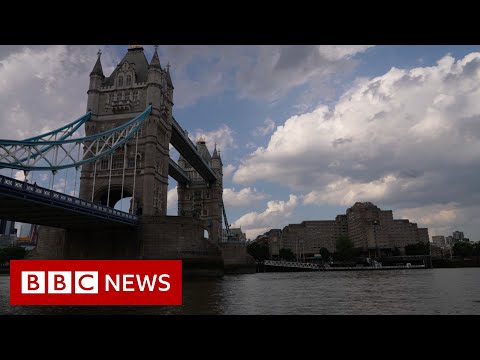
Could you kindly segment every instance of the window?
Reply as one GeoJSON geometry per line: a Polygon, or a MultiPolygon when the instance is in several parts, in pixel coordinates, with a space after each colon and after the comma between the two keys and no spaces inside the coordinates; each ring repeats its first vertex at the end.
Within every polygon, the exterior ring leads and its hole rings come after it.
{"type": "Polygon", "coordinates": [[[131,75],[127,75],[126,78],[126,86],[130,86],[131,84],[131,75]]]}
{"type": "Polygon", "coordinates": [[[100,163],[100,169],[103,170],[107,170],[109,166],[109,163],[108,158],[103,158],[100,163]]]}
{"type": "Polygon", "coordinates": [[[205,199],[206,197],[206,199],[210,199],[210,191],[206,191],[205,199]]]}
{"type": "Polygon", "coordinates": [[[134,168],[135,166],[135,159],[132,155],[132,157],[128,157],[127,163],[127,167],[130,168],[134,168]]]}
{"type": "Polygon", "coordinates": [[[202,212],[202,216],[208,216],[208,209],[204,208],[203,208],[202,212]]]}
{"type": "Polygon", "coordinates": [[[122,154],[117,154],[112,156],[112,169],[123,169],[124,165],[123,161],[124,155],[122,154]]]}
{"type": "Polygon", "coordinates": [[[135,101],[139,99],[139,91],[135,91],[134,93],[134,97],[133,100],[135,101]]]}
{"type": "Polygon", "coordinates": [[[119,76],[118,79],[118,87],[122,87],[123,85],[123,76],[119,76]]]}

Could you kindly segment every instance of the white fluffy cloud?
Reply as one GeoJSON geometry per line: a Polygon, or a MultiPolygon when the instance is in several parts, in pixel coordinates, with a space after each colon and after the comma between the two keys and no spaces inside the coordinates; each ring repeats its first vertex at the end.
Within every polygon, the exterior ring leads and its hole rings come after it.
{"type": "Polygon", "coordinates": [[[479,241],[478,232],[478,220],[480,217],[480,206],[476,205],[466,206],[453,202],[443,204],[436,203],[429,205],[411,208],[405,208],[400,210],[395,213],[396,217],[401,218],[414,219],[419,225],[429,227],[429,236],[439,235],[450,236],[454,230],[464,231],[465,237],[469,237],[473,241],[479,241]]]}
{"type": "MultiPolygon", "coordinates": [[[[95,63],[99,46],[23,46],[9,48],[2,52],[0,60],[0,130],[1,138],[20,139],[32,136],[58,127],[72,121],[86,113],[86,106],[89,75],[95,63]]],[[[109,74],[113,69],[113,63],[112,52],[109,48],[99,47],[103,49],[102,62],[104,73],[109,74]]]]}
{"type": "Polygon", "coordinates": [[[267,231],[272,228],[282,228],[288,223],[291,216],[298,204],[298,198],[296,195],[290,194],[288,201],[270,201],[267,203],[267,207],[262,213],[254,212],[250,212],[242,216],[233,223],[231,227],[240,227],[246,232],[247,237],[251,239],[267,231]]]}
{"type": "MultiPolygon", "coordinates": [[[[251,184],[258,180],[273,181],[297,190],[305,191],[304,204],[330,204],[350,206],[356,201],[368,200],[389,204],[395,209],[422,207],[434,204],[447,204],[456,202],[458,210],[480,202],[480,157],[480,66],[480,53],[472,53],[458,60],[449,55],[443,57],[434,66],[405,69],[393,68],[383,75],[370,79],[358,79],[333,107],[320,106],[313,111],[289,118],[282,126],[278,126],[266,147],[259,147],[240,164],[233,177],[234,182],[241,184],[251,184]]],[[[480,217],[471,221],[480,222],[480,217]]]]}
{"type": "Polygon", "coordinates": [[[201,129],[198,129],[195,134],[195,143],[200,137],[204,137],[206,141],[206,144],[210,152],[213,153],[214,147],[216,143],[217,149],[223,152],[230,148],[236,148],[237,146],[234,141],[234,132],[229,126],[224,124],[220,128],[208,132],[201,129]]]}
{"type": "Polygon", "coordinates": [[[178,197],[177,186],[174,187],[167,192],[167,215],[174,215],[176,216],[178,212],[178,197]]]}
{"type": "Polygon", "coordinates": [[[265,199],[270,198],[270,195],[257,192],[255,188],[248,187],[236,192],[234,188],[227,188],[223,189],[223,198],[226,207],[238,207],[249,206],[253,205],[257,201],[265,199]]]}
{"type": "Polygon", "coordinates": [[[229,165],[224,166],[223,171],[223,178],[225,179],[229,177],[233,174],[237,167],[232,164],[227,164],[229,165]]]}
{"type": "Polygon", "coordinates": [[[252,135],[255,136],[265,136],[271,133],[275,128],[275,123],[272,119],[268,118],[264,121],[264,126],[261,126],[256,128],[252,131],[252,135]]]}

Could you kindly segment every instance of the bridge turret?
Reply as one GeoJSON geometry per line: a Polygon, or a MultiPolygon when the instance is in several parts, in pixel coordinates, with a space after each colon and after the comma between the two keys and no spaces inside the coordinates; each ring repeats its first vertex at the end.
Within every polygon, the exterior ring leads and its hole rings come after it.
{"type": "Polygon", "coordinates": [[[99,50],[97,54],[98,56],[97,60],[91,73],[90,74],[90,78],[89,89],[87,93],[88,94],[87,107],[87,111],[92,111],[93,114],[98,114],[99,107],[100,89],[105,78],[102,67],[101,62],[101,51],[99,50]]]}
{"type": "Polygon", "coordinates": [[[154,54],[148,68],[147,93],[147,104],[152,104],[153,108],[159,111],[161,110],[161,106],[164,102],[163,95],[163,89],[165,86],[165,82],[157,50],[157,46],[155,46],[154,54]]]}
{"type": "Polygon", "coordinates": [[[165,77],[166,75],[167,90],[166,88],[167,100],[166,98],[167,102],[168,109],[170,113],[172,112],[172,108],[174,104],[173,101],[173,92],[174,88],[170,74],[170,65],[171,64],[167,63],[165,77]]]}
{"type": "Polygon", "coordinates": [[[211,160],[211,165],[212,169],[221,171],[223,165],[221,159],[219,151],[217,151],[216,143],[214,149],[213,154],[211,160]]]}
{"type": "Polygon", "coordinates": [[[105,78],[100,64],[100,55],[90,76],[90,84],[88,105],[92,112],[92,116],[85,128],[86,133],[90,135],[124,124],[152,105],[152,111],[138,132],[138,144],[135,136],[125,147],[119,148],[109,158],[103,159],[96,165],[82,167],[80,190],[80,197],[98,202],[109,202],[112,207],[120,197],[135,196],[133,212],[144,215],[165,215],[167,202],[169,157],[169,145],[171,137],[172,115],[164,110],[166,82],[165,72],[161,67],[156,45],[151,62],[146,57],[142,45],[131,45],[122,59],[109,76],[105,78]],[[105,197],[109,188],[119,188],[118,196],[105,197]],[[132,173],[135,166],[137,170],[135,178],[132,173]],[[126,167],[125,175],[119,170],[126,167]]]}

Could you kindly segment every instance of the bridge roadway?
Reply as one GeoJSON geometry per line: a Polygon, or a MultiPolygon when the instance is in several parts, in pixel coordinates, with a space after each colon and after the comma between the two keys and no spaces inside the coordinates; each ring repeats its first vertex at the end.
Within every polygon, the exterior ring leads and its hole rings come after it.
{"type": "MultiPolygon", "coordinates": [[[[203,159],[198,152],[195,145],[193,143],[188,137],[185,132],[175,119],[172,116],[172,126],[171,143],[175,148],[189,163],[199,174],[204,179],[209,183],[213,183],[217,181],[216,175],[209,166],[203,159]]],[[[178,181],[178,179],[173,176],[179,174],[172,169],[171,161],[169,164],[169,174],[178,181]]]]}
{"type": "Polygon", "coordinates": [[[136,215],[121,211],[55,191],[0,175],[0,217],[9,220],[35,224],[67,229],[89,229],[112,227],[134,227],[138,225],[138,219],[136,215]]]}

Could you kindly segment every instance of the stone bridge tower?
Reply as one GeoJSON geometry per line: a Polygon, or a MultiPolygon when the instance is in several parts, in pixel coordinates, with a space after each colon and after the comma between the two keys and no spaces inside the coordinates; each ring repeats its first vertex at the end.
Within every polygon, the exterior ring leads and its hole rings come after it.
{"type": "Polygon", "coordinates": [[[99,53],[97,61],[90,75],[87,110],[93,114],[85,126],[86,136],[102,132],[121,125],[143,112],[151,104],[152,111],[139,132],[137,151],[135,155],[136,139],[132,139],[128,142],[125,155],[124,148],[118,150],[110,157],[82,167],[80,184],[80,198],[96,201],[113,207],[122,196],[122,179],[124,175],[123,198],[134,195],[134,212],[149,215],[166,215],[167,202],[169,146],[171,136],[173,97],[173,88],[168,65],[165,70],[161,66],[156,46],[150,64],[146,58],[143,47],[139,45],[131,45],[126,54],[109,77],[104,76],[99,53]],[[135,187],[134,191],[134,170],[136,166],[135,187]],[[107,193],[110,181],[110,195],[107,193]]]}
{"type": "Polygon", "coordinates": [[[211,156],[206,144],[205,139],[201,138],[196,142],[196,147],[202,158],[207,163],[217,176],[217,181],[212,184],[207,183],[181,155],[177,164],[187,173],[190,179],[190,184],[186,185],[178,184],[178,216],[190,216],[201,219],[205,222],[209,240],[215,243],[220,243],[222,238],[223,192],[223,165],[219,151],[215,148],[211,156]]]}

